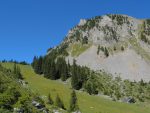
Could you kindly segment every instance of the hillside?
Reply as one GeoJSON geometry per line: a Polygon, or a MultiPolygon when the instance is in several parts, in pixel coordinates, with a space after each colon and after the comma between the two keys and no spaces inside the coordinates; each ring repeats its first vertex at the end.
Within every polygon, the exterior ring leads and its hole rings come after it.
{"type": "MultiPolygon", "coordinates": [[[[32,101],[36,96],[28,90],[22,85],[21,84],[17,78],[16,79],[16,74],[14,74],[14,72],[9,69],[7,69],[1,66],[1,63],[0,65],[0,113],[9,113],[16,112],[21,113],[25,112],[32,113],[39,113],[39,111],[32,105],[32,101]]],[[[13,64],[12,67],[13,69],[13,64]]]]}
{"type": "MultiPolygon", "coordinates": [[[[78,101],[79,107],[82,113],[150,113],[149,104],[146,105],[142,104],[129,104],[118,102],[114,102],[108,99],[101,96],[98,96],[90,95],[84,92],[78,91],[77,90],[78,101]]],[[[23,76],[28,83],[28,84],[32,91],[39,93],[41,96],[46,98],[46,97],[49,93],[50,92],[52,96],[53,100],[58,93],[62,99],[63,99],[64,103],[67,108],[69,107],[69,102],[71,89],[70,89],[71,87],[68,80],[68,82],[63,82],[59,80],[56,81],[47,79],[42,76],[35,74],[32,68],[29,66],[20,65],[21,71],[23,75],[23,76]]],[[[13,68],[13,64],[11,63],[6,63],[2,65],[4,66],[11,69],[13,68]]]]}
{"type": "MultiPolygon", "coordinates": [[[[80,65],[89,67],[90,69],[97,70],[104,70],[114,76],[119,76],[124,79],[128,79],[134,81],[134,80],[139,81],[142,79],[147,82],[150,81],[150,69],[149,71],[150,65],[150,20],[148,19],[142,20],[138,19],[125,15],[117,15],[109,14],[111,15],[98,16],[91,19],[81,19],[80,23],[76,26],[70,30],[64,41],[57,47],[53,49],[61,48],[63,50],[67,51],[68,54],[66,56],[66,61],[69,61],[71,65],[73,63],[73,59],[76,59],[78,65],[79,64],[80,65]]],[[[52,51],[48,51],[49,54],[52,51]]]]}
{"type": "Polygon", "coordinates": [[[51,113],[89,113],[150,113],[150,65],[150,19],[138,19],[125,15],[120,15],[108,14],[110,15],[99,16],[89,19],[81,19],[78,25],[71,29],[61,44],[54,48],[48,49],[47,54],[43,56],[35,56],[31,65],[25,62],[9,61],[2,61],[0,67],[0,112],[32,113],[36,112],[51,113]]]}

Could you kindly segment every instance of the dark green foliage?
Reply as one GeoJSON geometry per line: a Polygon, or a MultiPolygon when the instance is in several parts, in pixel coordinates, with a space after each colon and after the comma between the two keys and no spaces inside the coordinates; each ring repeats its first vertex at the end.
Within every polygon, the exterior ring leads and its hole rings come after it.
{"type": "Polygon", "coordinates": [[[39,113],[36,108],[32,105],[32,102],[29,96],[23,95],[25,96],[20,97],[16,105],[16,107],[23,110],[24,112],[25,113],[39,113]]]}
{"type": "Polygon", "coordinates": [[[141,36],[141,40],[145,42],[146,43],[150,44],[150,40],[146,37],[144,33],[142,31],[141,36]]]}
{"type": "Polygon", "coordinates": [[[35,56],[33,60],[32,67],[33,65],[34,71],[38,74],[42,74],[42,69],[43,57],[41,55],[39,58],[35,56]]]}
{"type": "Polygon", "coordinates": [[[15,86],[11,87],[13,88],[8,89],[0,95],[0,106],[1,106],[6,109],[10,110],[14,107],[11,105],[14,105],[18,100],[21,95],[19,91],[18,92],[18,88],[17,90],[15,86]]]}
{"type": "Polygon", "coordinates": [[[31,104],[32,94],[21,86],[20,85],[17,81],[18,81],[18,77],[14,76],[14,75],[18,73],[18,68],[15,63],[14,68],[14,70],[12,71],[8,70],[4,68],[0,65],[0,112],[3,111],[2,113],[9,112],[13,112],[13,108],[16,107],[23,110],[26,113],[36,113],[33,111],[37,111],[32,109],[34,109],[34,108],[31,104]]]}
{"type": "Polygon", "coordinates": [[[88,22],[89,29],[93,28],[96,24],[95,20],[93,19],[88,22]]]}
{"type": "Polygon", "coordinates": [[[17,66],[16,62],[14,65],[14,70],[13,70],[15,77],[15,78],[19,79],[23,79],[23,77],[21,73],[21,71],[19,67],[20,66],[17,66]]]}
{"type": "Polygon", "coordinates": [[[56,67],[57,74],[59,78],[61,78],[62,81],[65,81],[69,76],[68,68],[69,68],[67,64],[66,63],[65,58],[61,57],[60,56],[57,60],[56,67]]]}
{"type": "Polygon", "coordinates": [[[77,103],[77,97],[75,91],[73,89],[73,92],[71,94],[70,106],[69,111],[73,112],[78,110],[79,109],[77,103]]]}
{"type": "Polygon", "coordinates": [[[121,51],[124,51],[124,47],[122,45],[121,47],[121,51]]]}
{"type": "Polygon", "coordinates": [[[76,41],[80,41],[81,39],[80,32],[77,30],[75,34],[76,41]]]}
{"type": "MultiPolygon", "coordinates": [[[[134,97],[137,102],[137,100],[141,101],[150,100],[150,93],[149,95],[150,88],[150,84],[143,82],[145,81],[135,82],[131,82],[126,80],[124,81],[117,77],[114,79],[106,73],[102,71],[101,71],[98,73],[90,70],[89,68],[77,65],[75,60],[73,61],[73,65],[70,65],[68,60],[68,63],[66,63],[65,59],[66,58],[61,55],[56,54],[58,53],[57,49],[54,49],[47,55],[43,57],[42,64],[42,72],[46,78],[52,79],[54,80],[58,79],[62,79],[63,81],[70,77],[71,77],[71,82],[72,88],[78,90],[82,88],[90,94],[90,95],[95,94],[101,93],[105,95],[107,95],[113,98],[115,99],[113,100],[118,100],[124,97],[130,97],[130,96],[134,97]]],[[[99,45],[98,49],[104,52],[105,56],[107,57],[109,56],[109,52],[107,48],[102,46],[101,48],[99,45]]],[[[32,64],[33,68],[37,67],[36,66],[36,64],[34,61],[32,64]]],[[[40,59],[36,57],[35,60],[35,61],[40,59]]],[[[122,50],[124,50],[123,46],[122,45],[122,50]]],[[[3,90],[3,86],[2,88],[0,90],[3,90]]],[[[115,50],[116,50],[115,46],[114,49],[115,50]]],[[[57,106],[61,106],[62,107],[63,106],[59,105],[57,106]]]]}
{"type": "Polygon", "coordinates": [[[64,105],[62,101],[59,96],[59,95],[56,96],[55,105],[60,108],[65,109],[64,105]]]}
{"type": "Polygon", "coordinates": [[[92,94],[98,94],[98,89],[97,91],[98,85],[96,81],[94,76],[92,74],[90,77],[84,85],[85,90],[91,95],[92,94]]]}
{"type": "Polygon", "coordinates": [[[50,93],[49,92],[48,99],[48,104],[53,105],[54,103],[51,97],[50,93]]]}
{"type": "Polygon", "coordinates": [[[118,41],[118,39],[116,31],[111,27],[107,25],[103,28],[104,33],[107,34],[108,34],[108,31],[111,36],[106,36],[105,39],[106,41],[115,40],[117,43],[118,41]]]}
{"type": "Polygon", "coordinates": [[[66,44],[62,44],[61,47],[55,49],[51,49],[51,52],[47,55],[43,57],[34,57],[33,61],[32,66],[34,70],[37,74],[44,74],[45,77],[53,80],[60,79],[60,78],[64,81],[68,78],[69,74],[68,76],[68,65],[67,65],[65,60],[64,57],[58,57],[56,56],[62,55],[66,56],[67,55],[67,51],[66,53],[65,50],[67,47],[67,45],[66,44]]]}
{"type": "Polygon", "coordinates": [[[77,66],[76,62],[74,59],[72,69],[71,84],[73,88],[77,90],[81,89],[83,85],[87,78],[87,73],[89,73],[87,68],[85,67],[83,67],[77,66]]]}
{"type": "Polygon", "coordinates": [[[115,45],[114,47],[114,51],[116,51],[117,50],[115,45]]]}
{"type": "Polygon", "coordinates": [[[149,26],[150,24],[150,19],[147,19],[146,21],[149,26]]]}
{"type": "Polygon", "coordinates": [[[4,60],[0,61],[0,62],[5,63],[12,63],[24,65],[28,65],[30,64],[25,61],[19,61],[21,62],[11,59],[13,60],[8,60],[10,61],[4,60]]]}
{"type": "Polygon", "coordinates": [[[100,48],[103,53],[105,50],[103,46],[100,48]]]}
{"type": "MultiPolygon", "coordinates": [[[[146,35],[150,36],[150,19],[146,19],[148,20],[145,20],[143,24],[143,28],[144,28],[142,33],[143,33],[146,35]]],[[[142,34],[142,35],[143,35],[144,34],[142,34]]]]}
{"type": "Polygon", "coordinates": [[[99,44],[97,51],[97,55],[99,55],[100,49],[101,49],[99,44]]]}
{"type": "Polygon", "coordinates": [[[107,48],[105,46],[104,53],[107,58],[109,56],[109,52],[107,48]]]}
{"type": "Polygon", "coordinates": [[[73,62],[72,73],[71,84],[74,89],[80,89],[81,88],[81,84],[78,77],[79,77],[78,74],[78,70],[75,59],[73,62]]]}
{"type": "MultiPolygon", "coordinates": [[[[59,55],[68,56],[68,53],[66,49],[67,49],[68,45],[67,43],[64,43],[62,44],[61,45],[59,48],[56,48],[57,52],[56,55],[59,55]]],[[[55,51],[54,49],[53,51],[55,51]]]]}
{"type": "Polygon", "coordinates": [[[129,24],[128,17],[127,16],[119,15],[106,15],[109,16],[112,20],[116,20],[118,25],[123,25],[125,23],[129,24]]]}
{"type": "Polygon", "coordinates": [[[145,42],[146,44],[148,41],[146,37],[142,32],[141,34],[141,40],[145,42]]]}
{"type": "Polygon", "coordinates": [[[84,37],[82,40],[82,44],[88,44],[88,37],[84,37]]]}

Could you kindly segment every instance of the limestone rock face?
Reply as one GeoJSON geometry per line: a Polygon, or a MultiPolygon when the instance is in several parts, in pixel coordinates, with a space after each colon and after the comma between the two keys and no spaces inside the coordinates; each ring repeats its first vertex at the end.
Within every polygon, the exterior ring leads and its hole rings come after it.
{"type": "Polygon", "coordinates": [[[142,24],[142,20],[140,20],[124,15],[106,15],[104,16],[96,17],[92,19],[84,20],[86,19],[81,19],[79,24],[71,30],[69,32],[66,39],[71,40],[74,42],[74,40],[78,40],[78,37],[80,40],[86,37],[88,37],[88,40],[92,42],[94,43],[92,44],[100,44],[105,45],[109,43],[111,43],[117,41],[123,41],[126,39],[133,37],[138,37],[139,29],[140,25],[142,24]]]}
{"type": "Polygon", "coordinates": [[[72,63],[73,59],[76,59],[78,64],[84,66],[86,66],[94,70],[103,70],[113,75],[114,76],[119,76],[123,78],[121,79],[127,79],[134,80],[138,81],[142,79],[146,81],[150,81],[150,20],[148,19],[143,20],[141,19],[137,19],[126,15],[122,15],[108,14],[110,15],[98,16],[91,19],[81,19],[78,25],[71,29],[68,33],[65,39],[62,43],[61,45],[63,44],[67,44],[68,46],[67,50],[69,54],[70,55],[66,57],[66,60],[72,63]],[[110,55],[106,57],[106,48],[110,55]]]}

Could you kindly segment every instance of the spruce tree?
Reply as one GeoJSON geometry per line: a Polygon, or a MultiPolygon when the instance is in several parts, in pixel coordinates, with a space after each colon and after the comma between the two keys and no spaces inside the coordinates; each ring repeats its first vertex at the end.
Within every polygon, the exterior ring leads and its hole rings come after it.
{"type": "Polygon", "coordinates": [[[78,90],[79,88],[80,90],[80,87],[78,83],[79,83],[78,76],[78,72],[76,62],[74,59],[73,63],[72,76],[71,80],[71,84],[73,88],[78,90]]]}
{"type": "Polygon", "coordinates": [[[31,64],[33,68],[35,68],[36,60],[37,62],[37,58],[38,57],[34,56],[32,64],[31,64]]]}
{"type": "Polygon", "coordinates": [[[73,89],[73,92],[71,94],[70,106],[69,110],[71,111],[69,112],[73,112],[77,110],[78,110],[77,99],[77,97],[75,91],[73,89]]]}
{"type": "Polygon", "coordinates": [[[100,46],[99,44],[97,51],[97,55],[99,55],[100,50],[100,46]]]}
{"type": "Polygon", "coordinates": [[[67,80],[68,76],[68,67],[64,58],[62,60],[62,64],[61,77],[62,82],[63,81],[67,80]]]}
{"type": "Polygon", "coordinates": [[[109,52],[107,48],[105,47],[104,53],[107,58],[109,56],[109,52]]]}
{"type": "Polygon", "coordinates": [[[124,51],[124,47],[122,45],[121,47],[121,51],[124,51]]]}
{"type": "Polygon", "coordinates": [[[55,61],[52,60],[51,62],[50,69],[50,74],[49,72],[50,76],[50,79],[55,80],[60,78],[61,77],[57,74],[56,73],[56,68],[55,61]]]}
{"type": "Polygon", "coordinates": [[[37,72],[38,74],[42,74],[43,73],[42,68],[42,64],[43,60],[42,56],[40,56],[37,63],[37,72]]]}

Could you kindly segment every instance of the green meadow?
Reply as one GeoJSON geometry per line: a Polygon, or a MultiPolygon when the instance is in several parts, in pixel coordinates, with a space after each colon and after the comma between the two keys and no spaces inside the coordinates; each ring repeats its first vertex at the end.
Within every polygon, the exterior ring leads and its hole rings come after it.
{"type": "MultiPolygon", "coordinates": [[[[82,113],[150,113],[150,107],[149,105],[135,104],[128,104],[119,102],[115,102],[100,96],[88,95],[87,93],[80,91],[75,91],[77,92],[78,102],[79,107],[82,113]]],[[[56,81],[47,79],[40,75],[35,74],[31,66],[25,65],[20,65],[21,71],[26,82],[27,80],[29,87],[31,90],[32,91],[39,94],[46,99],[46,97],[50,92],[53,99],[54,101],[56,96],[58,93],[64,103],[66,108],[70,107],[69,106],[70,94],[72,90],[70,85],[69,80],[66,83],[62,82],[59,80],[56,81]]],[[[12,63],[4,63],[3,65],[4,67],[12,69],[13,65],[12,63]]]]}

